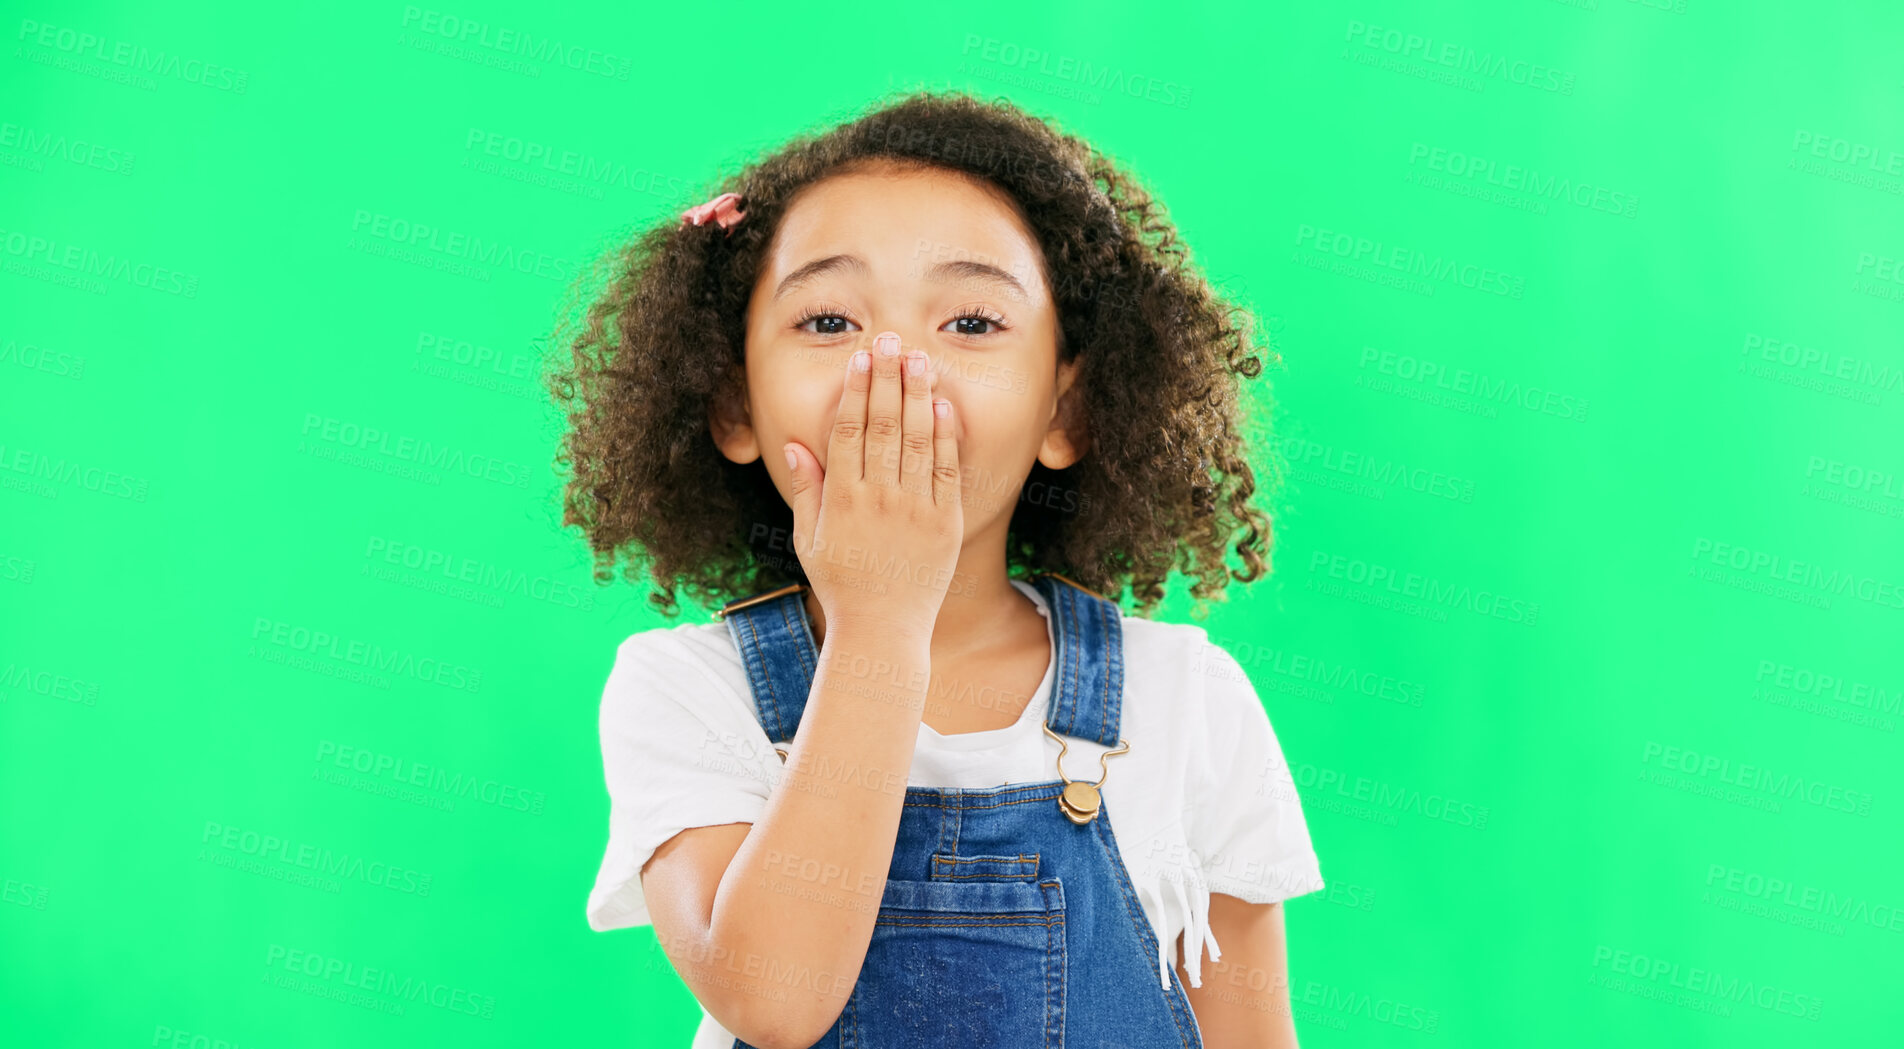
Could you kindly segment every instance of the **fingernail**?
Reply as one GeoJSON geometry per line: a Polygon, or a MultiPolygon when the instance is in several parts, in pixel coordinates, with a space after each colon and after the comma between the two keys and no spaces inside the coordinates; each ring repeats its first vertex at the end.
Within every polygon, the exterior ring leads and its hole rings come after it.
{"type": "Polygon", "coordinates": [[[789,469],[798,469],[798,461],[796,455],[789,446],[783,449],[789,469]]]}
{"type": "Polygon", "coordinates": [[[882,356],[889,357],[896,356],[899,352],[900,338],[896,332],[883,332],[876,338],[875,347],[882,356]]]}
{"type": "Polygon", "coordinates": [[[926,356],[922,353],[916,352],[908,356],[907,363],[907,373],[912,376],[918,376],[924,373],[926,365],[926,356]]]}
{"type": "Polygon", "coordinates": [[[862,350],[854,353],[851,359],[851,366],[854,371],[864,372],[869,370],[871,357],[867,352],[862,350]]]}

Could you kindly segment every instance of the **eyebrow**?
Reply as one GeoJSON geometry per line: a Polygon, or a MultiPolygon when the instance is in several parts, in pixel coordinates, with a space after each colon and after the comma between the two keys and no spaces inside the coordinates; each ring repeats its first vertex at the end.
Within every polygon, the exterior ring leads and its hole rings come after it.
{"type": "MultiPolygon", "coordinates": [[[[1018,279],[1004,269],[974,260],[951,260],[934,264],[924,275],[927,280],[961,278],[997,285],[1020,300],[1029,300],[1029,293],[1018,279]]],[[[798,288],[831,273],[850,271],[863,273],[869,268],[864,260],[853,254],[836,254],[807,262],[784,277],[775,290],[772,300],[777,301],[798,288]]]]}

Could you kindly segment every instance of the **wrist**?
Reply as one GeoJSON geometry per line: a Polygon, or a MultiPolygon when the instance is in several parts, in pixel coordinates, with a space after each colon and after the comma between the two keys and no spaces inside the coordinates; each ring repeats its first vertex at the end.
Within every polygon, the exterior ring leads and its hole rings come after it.
{"type": "Polygon", "coordinates": [[[923,657],[929,654],[932,633],[930,624],[860,616],[836,616],[827,618],[822,649],[830,648],[837,644],[856,651],[862,650],[889,658],[900,658],[914,652],[923,657]]]}

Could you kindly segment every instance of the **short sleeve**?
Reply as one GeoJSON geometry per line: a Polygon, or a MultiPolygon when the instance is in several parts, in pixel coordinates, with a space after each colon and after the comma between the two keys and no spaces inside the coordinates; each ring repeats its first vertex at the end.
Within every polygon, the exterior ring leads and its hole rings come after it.
{"type": "Polygon", "coordinates": [[[1226,894],[1254,904],[1276,902],[1318,890],[1324,886],[1292,774],[1262,702],[1238,662],[1222,647],[1207,641],[1199,664],[1204,671],[1207,762],[1198,763],[1204,774],[1193,778],[1196,790],[1187,824],[1190,849],[1198,858],[1210,892],[1226,894]]]}
{"type": "Polygon", "coordinates": [[[590,927],[598,932],[651,923],[638,874],[657,848],[679,832],[692,827],[756,822],[771,793],[767,760],[780,761],[746,701],[691,651],[681,628],[660,628],[633,635],[621,644],[603,691],[599,719],[601,753],[610,806],[608,844],[586,907],[590,927]]]}

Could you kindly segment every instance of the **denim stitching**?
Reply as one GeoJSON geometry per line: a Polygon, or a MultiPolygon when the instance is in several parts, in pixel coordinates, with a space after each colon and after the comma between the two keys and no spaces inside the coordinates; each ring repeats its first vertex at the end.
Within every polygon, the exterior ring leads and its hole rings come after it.
{"type": "Polygon", "coordinates": [[[1050,1049],[1055,1028],[1058,1049],[1063,1047],[1068,973],[1068,957],[1066,946],[1065,908],[1063,904],[1061,883],[1054,881],[1041,884],[1048,913],[1056,913],[1058,921],[1047,927],[1046,978],[1047,1014],[1045,1044],[1050,1049]],[[1059,899],[1058,907],[1051,906],[1054,893],[1059,899]]]}
{"type": "MultiPolygon", "coordinates": [[[[1055,619],[1053,661],[1059,664],[1049,726],[1108,746],[1116,742],[1121,720],[1123,657],[1121,627],[1113,605],[1053,576],[1036,579],[1055,619]],[[1084,654],[1097,642],[1106,654],[1101,667],[1085,665],[1084,654]],[[1093,689],[1085,685],[1093,673],[1101,673],[1093,689]]],[[[1047,1021],[1044,1045],[1063,1047],[1068,989],[1068,957],[1065,907],[1052,905],[1052,896],[1062,892],[1059,880],[1043,882],[1046,910],[1042,919],[1026,914],[1001,914],[993,919],[958,911],[941,914],[901,912],[876,920],[876,925],[924,929],[1044,927],[1047,931],[1046,968],[1047,1021]]],[[[960,874],[961,863],[982,858],[957,856],[965,811],[1003,810],[1010,806],[1047,803],[1060,797],[1066,781],[1059,779],[982,790],[908,787],[903,806],[940,809],[941,854],[928,855],[927,873],[948,872],[940,881],[967,884],[983,876],[960,874]]],[[[741,618],[750,679],[769,697],[762,712],[780,729],[792,729],[776,685],[769,655],[809,668],[809,684],[818,669],[809,625],[803,638],[804,608],[778,604],[788,644],[760,640],[761,621],[748,613],[769,613],[768,607],[747,608],[732,618],[741,618]]],[[[1101,810],[1093,838],[1100,859],[1108,860],[1110,877],[1148,959],[1154,963],[1159,940],[1143,912],[1118,849],[1108,810],[1101,810]]],[[[1163,996],[1184,1047],[1202,1046],[1181,982],[1173,977],[1163,996]]],[[[862,997],[857,984],[836,1027],[839,1049],[855,1049],[863,1039],[858,1010],[862,997]]],[[[1019,860],[1041,868],[1040,853],[1018,853],[1019,860]]],[[[1052,833],[1070,833],[1069,826],[1054,817],[1052,833]]]]}
{"type": "Polygon", "coordinates": [[[771,741],[782,738],[782,723],[776,689],[769,669],[770,663],[760,641],[753,606],[740,612],[736,628],[745,635],[744,651],[748,671],[757,686],[756,695],[764,691],[767,701],[766,705],[756,704],[758,712],[765,715],[769,723],[766,727],[771,741]]]}
{"type": "MultiPolygon", "coordinates": [[[[1121,858],[1111,826],[1107,807],[1099,812],[1097,840],[1106,853],[1115,876],[1114,880],[1126,905],[1127,914],[1130,918],[1142,944],[1147,948],[1147,958],[1154,961],[1157,957],[1159,945],[1157,938],[1142,910],[1121,858]]],[[[1195,1023],[1186,1031],[1182,1011],[1188,1007],[1187,999],[1183,999],[1178,980],[1173,970],[1171,974],[1171,990],[1163,993],[1173,1018],[1177,1023],[1182,1044],[1187,1049],[1201,1049],[1201,1037],[1193,1037],[1192,1032],[1196,1031],[1195,1023]]]]}

